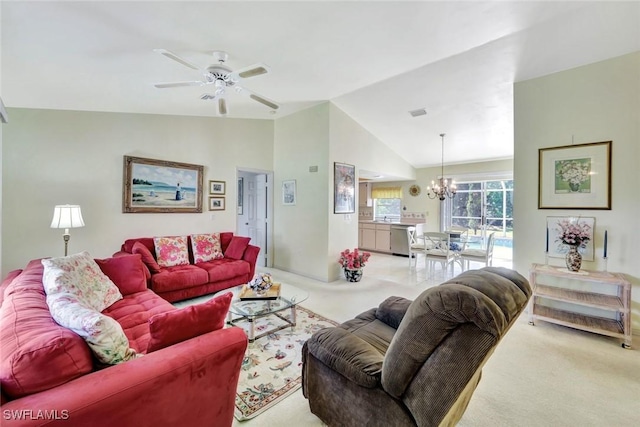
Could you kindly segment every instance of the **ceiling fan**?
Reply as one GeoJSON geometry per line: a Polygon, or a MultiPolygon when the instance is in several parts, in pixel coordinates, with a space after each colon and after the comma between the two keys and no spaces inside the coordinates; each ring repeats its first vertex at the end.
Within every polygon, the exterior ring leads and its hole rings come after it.
{"type": "Polygon", "coordinates": [[[275,111],[280,107],[273,101],[239,85],[239,81],[268,73],[270,69],[264,64],[259,63],[234,71],[224,64],[228,58],[228,53],[220,51],[214,51],[213,56],[219,62],[202,69],[168,50],[164,49],[154,49],[154,51],[187,67],[192,69],[201,71],[203,78],[202,80],[165,83],[158,83],[154,85],[157,88],[167,88],[191,86],[210,86],[215,92],[202,94],[200,99],[217,101],[218,113],[223,116],[227,114],[228,111],[226,98],[228,94],[227,89],[232,89],[236,92],[268,107],[275,111]]]}

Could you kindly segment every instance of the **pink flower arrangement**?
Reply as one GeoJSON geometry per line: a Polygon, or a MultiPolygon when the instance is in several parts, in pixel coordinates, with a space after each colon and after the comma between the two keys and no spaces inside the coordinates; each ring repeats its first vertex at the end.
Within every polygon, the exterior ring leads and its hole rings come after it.
{"type": "Polygon", "coordinates": [[[581,246],[587,243],[591,238],[591,227],[586,223],[582,223],[566,219],[559,222],[558,224],[560,231],[558,238],[563,244],[574,246],[581,246]]]}
{"type": "Polygon", "coordinates": [[[356,247],[352,252],[348,249],[344,250],[340,255],[339,263],[343,268],[350,269],[359,269],[364,267],[370,256],[370,253],[366,252],[360,252],[356,247]]]}

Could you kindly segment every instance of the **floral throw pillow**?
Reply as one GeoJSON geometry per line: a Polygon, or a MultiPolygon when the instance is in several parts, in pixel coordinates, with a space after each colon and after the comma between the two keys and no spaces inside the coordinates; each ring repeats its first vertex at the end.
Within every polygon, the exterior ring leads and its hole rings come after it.
{"type": "Polygon", "coordinates": [[[220,233],[216,233],[212,234],[203,234],[191,235],[191,242],[194,259],[194,263],[206,262],[215,259],[220,259],[224,257],[221,247],[220,233]]]}
{"type": "Polygon", "coordinates": [[[189,263],[187,240],[187,236],[173,236],[169,237],[154,237],[154,243],[157,262],[160,267],[168,267],[180,265],[188,265],[189,263]]]}
{"type": "Polygon", "coordinates": [[[52,316],[57,323],[71,330],[83,338],[99,361],[106,364],[116,364],[142,356],[129,347],[129,342],[120,325],[117,321],[87,306],[80,301],[72,293],[55,293],[47,296],[47,302],[52,316]]]}
{"type": "Polygon", "coordinates": [[[100,312],[122,298],[120,291],[114,283],[105,275],[87,251],[65,257],[44,259],[40,262],[44,265],[43,280],[44,291],[48,296],[60,293],[75,295],[78,300],[86,306],[100,312]]]}

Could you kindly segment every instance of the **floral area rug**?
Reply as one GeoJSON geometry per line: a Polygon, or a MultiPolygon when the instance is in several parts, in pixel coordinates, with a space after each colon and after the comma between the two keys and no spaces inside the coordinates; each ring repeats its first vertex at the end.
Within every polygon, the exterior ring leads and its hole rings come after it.
{"type": "MultiPolygon", "coordinates": [[[[288,327],[259,339],[249,345],[242,364],[235,402],[235,417],[239,420],[247,420],[258,415],[284,399],[300,388],[302,384],[301,371],[302,363],[301,358],[303,344],[314,332],[323,328],[337,325],[337,323],[323,317],[303,307],[297,306],[297,319],[295,328],[288,327]]],[[[256,320],[255,334],[258,335],[270,329],[286,323],[273,314],[256,320]]],[[[279,313],[285,317],[290,318],[291,313],[288,309],[279,313]]],[[[240,322],[236,325],[248,330],[247,322],[240,322]]]]}

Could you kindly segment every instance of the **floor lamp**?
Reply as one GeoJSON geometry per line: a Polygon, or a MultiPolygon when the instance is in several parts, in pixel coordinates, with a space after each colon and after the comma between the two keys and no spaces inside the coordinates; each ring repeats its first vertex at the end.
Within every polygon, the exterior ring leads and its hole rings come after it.
{"type": "Polygon", "coordinates": [[[63,240],[64,238],[64,255],[67,256],[68,252],[68,243],[70,238],[69,229],[82,227],[85,225],[82,217],[81,208],[79,205],[56,205],[54,209],[54,213],[50,228],[64,229],[63,240]]]}

